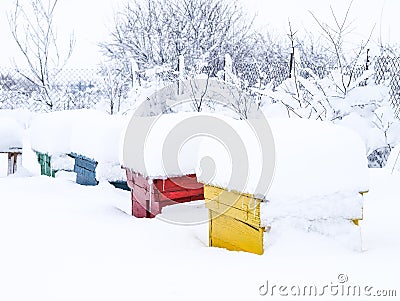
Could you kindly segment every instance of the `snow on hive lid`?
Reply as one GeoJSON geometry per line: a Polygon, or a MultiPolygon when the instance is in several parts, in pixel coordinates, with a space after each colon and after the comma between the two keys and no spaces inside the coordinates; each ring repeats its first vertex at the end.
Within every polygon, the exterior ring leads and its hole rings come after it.
{"type": "Polygon", "coordinates": [[[247,153],[242,163],[245,168],[238,169],[245,180],[245,184],[236,186],[231,173],[234,168],[229,152],[224,151],[224,147],[218,145],[215,140],[204,138],[200,147],[199,156],[212,158],[214,164],[200,164],[197,172],[199,180],[207,184],[243,193],[253,194],[261,198],[275,201],[304,198],[322,195],[328,195],[340,192],[362,192],[368,190],[368,174],[365,147],[360,137],[355,133],[343,127],[331,123],[300,119],[267,119],[272,132],[275,150],[275,164],[272,182],[269,188],[264,184],[260,186],[259,181],[263,170],[270,168],[272,163],[265,162],[265,156],[260,153],[260,144],[265,137],[255,137],[250,127],[256,127],[265,120],[240,121],[230,120],[231,126],[236,129],[246,148],[247,153]],[[212,168],[216,170],[206,170],[212,168]]]}
{"type": "Polygon", "coordinates": [[[194,174],[197,162],[197,151],[200,140],[197,138],[190,139],[184,132],[186,130],[191,130],[195,117],[206,116],[206,114],[186,113],[182,113],[163,114],[158,116],[148,117],[132,117],[127,129],[124,139],[120,162],[122,166],[142,175],[149,178],[166,178],[191,174],[194,174]]]}
{"type": "Polygon", "coordinates": [[[40,114],[33,121],[31,127],[31,143],[34,150],[51,155],[60,154],[65,154],[73,152],[101,162],[113,162],[118,163],[119,146],[119,142],[124,125],[124,119],[120,116],[111,116],[103,112],[92,110],[73,110],[69,111],[63,111],[40,114]]]}
{"type": "Polygon", "coordinates": [[[5,117],[0,116],[0,152],[7,152],[10,150],[17,148],[22,148],[23,132],[23,128],[21,124],[17,120],[13,118],[5,117]]]}

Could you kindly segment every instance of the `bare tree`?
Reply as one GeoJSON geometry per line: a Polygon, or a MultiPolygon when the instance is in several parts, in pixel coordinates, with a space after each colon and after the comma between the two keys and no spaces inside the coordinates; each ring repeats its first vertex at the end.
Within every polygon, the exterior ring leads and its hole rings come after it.
{"type": "Polygon", "coordinates": [[[290,56],[289,73],[290,71],[289,78],[294,78],[294,83],[296,88],[296,92],[297,98],[300,98],[300,93],[297,79],[296,68],[295,53],[297,45],[296,39],[295,37],[297,32],[294,32],[291,25],[290,21],[288,22],[289,28],[289,32],[287,35],[290,41],[290,45],[291,51],[290,56]]]}
{"type": "Polygon", "coordinates": [[[122,100],[126,98],[129,91],[133,84],[132,79],[132,70],[128,66],[128,62],[122,63],[118,61],[112,60],[101,64],[101,72],[104,83],[104,89],[105,87],[104,95],[108,101],[109,107],[109,112],[111,115],[115,113],[120,111],[121,105],[122,100]]]}
{"type": "Polygon", "coordinates": [[[347,8],[344,17],[340,21],[336,13],[331,6],[330,9],[334,22],[333,26],[320,20],[311,10],[310,13],[322,31],[330,46],[327,50],[331,50],[335,60],[335,64],[338,68],[340,73],[340,83],[336,86],[344,96],[348,94],[347,93],[355,76],[356,67],[359,59],[366,50],[366,48],[371,38],[375,25],[372,29],[366,41],[362,41],[357,50],[354,50],[353,56],[351,57],[346,56],[344,49],[345,36],[351,32],[352,21],[350,21],[350,12],[354,0],[351,0],[347,8]]]}
{"type": "Polygon", "coordinates": [[[54,80],[58,73],[61,72],[71,55],[74,47],[75,41],[74,36],[71,34],[69,38],[67,51],[63,52],[60,44],[57,38],[54,21],[55,10],[59,0],[17,0],[13,11],[9,13],[9,23],[12,35],[16,43],[28,66],[28,71],[17,67],[19,73],[36,87],[39,97],[37,100],[45,104],[52,111],[54,103],[51,92],[54,87],[54,80]]]}
{"type": "Polygon", "coordinates": [[[141,71],[156,66],[169,66],[175,71],[177,59],[182,54],[185,58],[186,66],[189,70],[196,65],[196,61],[204,54],[208,54],[210,69],[216,72],[222,69],[225,54],[229,53],[234,60],[248,56],[252,49],[252,22],[245,18],[244,12],[236,3],[223,0],[147,0],[143,1],[135,0],[132,5],[128,5],[115,17],[115,27],[112,33],[111,41],[99,44],[103,53],[109,57],[120,59],[127,57],[136,61],[141,71]]]}

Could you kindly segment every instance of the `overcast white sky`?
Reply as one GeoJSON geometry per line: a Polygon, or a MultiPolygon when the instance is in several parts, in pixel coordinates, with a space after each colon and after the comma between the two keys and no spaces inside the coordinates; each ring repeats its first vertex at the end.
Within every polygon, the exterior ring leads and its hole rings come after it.
{"type": "MultiPolygon", "coordinates": [[[[94,67],[101,59],[96,43],[107,39],[109,30],[112,26],[114,14],[125,0],[59,0],[58,12],[56,21],[58,25],[60,39],[68,32],[74,31],[76,38],[76,44],[72,59],[69,63],[69,67],[78,67],[87,68],[94,67]]],[[[241,0],[245,9],[251,14],[257,14],[256,24],[261,27],[265,26],[270,30],[283,33],[287,31],[288,17],[292,24],[300,33],[306,30],[313,31],[318,36],[318,29],[308,11],[312,11],[319,17],[325,21],[330,21],[330,4],[339,15],[343,15],[350,0],[241,0]]],[[[373,36],[376,41],[380,35],[384,42],[400,43],[400,24],[398,15],[400,11],[400,0],[354,0],[351,17],[354,22],[354,28],[352,38],[358,45],[358,40],[367,37],[374,23],[376,26],[373,36]]],[[[13,59],[20,61],[15,44],[11,37],[6,13],[13,7],[14,0],[0,0],[0,40],[1,47],[0,66],[9,66],[13,59]]]]}

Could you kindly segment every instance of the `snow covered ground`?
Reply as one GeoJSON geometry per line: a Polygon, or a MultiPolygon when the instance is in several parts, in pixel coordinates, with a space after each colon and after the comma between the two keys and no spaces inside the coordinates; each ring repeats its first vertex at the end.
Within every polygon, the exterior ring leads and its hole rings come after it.
{"type": "MultiPolygon", "coordinates": [[[[273,298],[285,300],[309,300],[310,297],[291,297],[291,286],[315,285],[320,287],[338,285],[338,274],[344,274],[349,278],[345,284],[374,287],[370,290],[371,295],[375,294],[377,289],[397,289],[397,297],[382,298],[389,300],[399,300],[400,296],[400,228],[398,192],[400,174],[390,175],[384,170],[370,170],[371,189],[365,200],[364,219],[362,225],[364,252],[355,252],[340,246],[337,242],[314,233],[307,233],[289,229],[278,237],[262,256],[208,247],[208,225],[186,226],[173,225],[158,219],[137,219],[129,215],[130,207],[129,192],[118,190],[105,182],[93,188],[76,185],[66,174],[54,179],[46,177],[23,177],[11,176],[0,179],[0,300],[215,300],[254,300],[271,299],[271,286],[276,285],[273,298]],[[288,297],[279,297],[278,287],[287,285],[288,297]],[[266,296],[260,296],[259,287],[264,294],[268,280],[269,290],[266,296]]],[[[208,214],[201,201],[192,206],[188,204],[169,207],[163,214],[208,214]]],[[[316,300],[344,300],[340,297],[331,297],[326,288],[324,297],[312,297],[316,300]]]]}

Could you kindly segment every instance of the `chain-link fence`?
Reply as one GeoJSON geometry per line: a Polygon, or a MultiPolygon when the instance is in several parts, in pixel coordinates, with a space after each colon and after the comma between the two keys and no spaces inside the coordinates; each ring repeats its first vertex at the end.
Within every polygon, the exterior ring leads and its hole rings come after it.
{"type": "Polygon", "coordinates": [[[374,66],[376,83],[385,83],[390,89],[389,93],[390,95],[390,100],[395,110],[395,115],[398,117],[400,113],[400,57],[396,57],[382,56],[382,57],[376,57],[374,66]]]}
{"type": "MultiPolygon", "coordinates": [[[[241,63],[235,64],[235,70],[238,76],[250,86],[260,83],[261,85],[269,83],[273,80],[273,87],[276,87],[289,77],[290,73],[289,61],[273,62],[266,61],[263,63],[241,63]]],[[[395,116],[400,117],[400,57],[395,57],[381,56],[371,59],[372,63],[368,66],[374,71],[375,82],[378,84],[386,84],[389,88],[389,98],[392,105],[395,110],[395,116]]],[[[307,78],[309,74],[308,70],[320,78],[327,76],[331,70],[328,66],[323,66],[310,63],[302,63],[299,69],[300,75],[307,78]]],[[[347,76],[352,72],[352,79],[354,80],[360,77],[366,70],[367,64],[359,65],[346,71],[347,76]]],[[[364,81],[359,84],[364,84],[364,81]]]]}
{"type": "Polygon", "coordinates": [[[5,109],[24,108],[35,111],[41,111],[70,109],[89,108],[94,106],[103,95],[107,88],[104,81],[99,75],[99,70],[83,69],[67,69],[56,74],[44,85],[38,80],[36,80],[29,76],[27,71],[21,71],[14,68],[0,68],[0,109],[5,109]]]}
{"type": "Polygon", "coordinates": [[[274,88],[282,83],[286,79],[290,76],[289,66],[289,62],[281,61],[267,61],[267,60],[261,63],[257,62],[239,62],[234,64],[234,71],[238,77],[245,81],[247,86],[261,85],[265,85],[271,83],[274,88]]]}
{"type": "MultiPolygon", "coordinates": [[[[116,93],[111,93],[115,86],[122,85],[113,79],[107,78],[100,70],[92,69],[67,69],[60,72],[51,79],[51,86],[48,86],[45,92],[41,86],[25,77],[24,73],[13,68],[0,68],[0,109],[25,108],[36,111],[87,108],[95,106],[100,100],[105,99],[111,102],[116,93]],[[51,104],[47,103],[45,99],[51,99],[51,104]]],[[[248,87],[258,85],[263,86],[271,82],[273,89],[290,76],[289,61],[270,61],[266,60],[262,62],[233,62],[233,71],[248,87]]],[[[392,57],[382,56],[373,59],[370,68],[374,70],[376,84],[385,83],[390,89],[390,100],[395,110],[396,117],[400,115],[400,57],[392,57]]],[[[329,67],[310,64],[301,65],[298,71],[310,70],[321,79],[330,73],[329,67]]],[[[177,77],[177,71],[168,69],[168,73],[158,71],[159,80],[171,80],[177,77]]],[[[366,65],[359,65],[352,69],[354,80],[366,70],[366,65]]],[[[139,76],[139,85],[142,80],[139,76]]]]}

